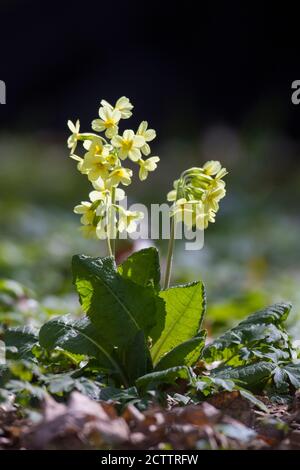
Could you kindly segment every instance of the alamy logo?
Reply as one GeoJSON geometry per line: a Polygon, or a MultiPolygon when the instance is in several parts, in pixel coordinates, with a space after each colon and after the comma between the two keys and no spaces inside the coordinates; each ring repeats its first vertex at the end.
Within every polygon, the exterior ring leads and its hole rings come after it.
{"type": "Polygon", "coordinates": [[[291,88],[296,91],[294,91],[291,96],[291,100],[294,105],[299,105],[300,101],[300,80],[294,80],[292,83],[291,88]]]}
{"type": "Polygon", "coordinates": [[[4,81],[0,80],[0,104],[6,104],[6,85],[4,81]]]}

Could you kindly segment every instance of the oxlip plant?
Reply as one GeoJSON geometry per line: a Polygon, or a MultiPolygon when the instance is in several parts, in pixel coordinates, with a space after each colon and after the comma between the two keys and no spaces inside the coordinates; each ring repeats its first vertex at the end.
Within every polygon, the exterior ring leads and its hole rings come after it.
{"type": "MultiPolygon", "coordinates": [[[[125,191],[118,186],[130,186],[133,174],[132,169],[123,166],[123,162],[130,160],[139,166],[139,177],[142,182],[147,179],[148,173],[155,170],[159,161],[159,156],[149,157],[151,150],[149,143],[157,137],[155,130],[149,129],[147,120],[142,122],[135,133],[132,129],[127,129],[119,136],[119,130],[120,120],[131,118],[133,106],[127,97],[122,97],[117,100],[114,107],[105,100],[101,100],[101,106],[99,110],[99,119],[92,120],[92,129],[99,133],[80,133],[80,123],[78,119],[75,124],[68,120],[68,127],[72,133],[68,140],[68,146],[70,150],[70,157],[78,162],[77,169],[88,178],[94,189],[89,195],[89,201],[83,201],[74,208],[74,212],[81,215],[81,230],[84,236],[107,240],[108,253],[111,257],[115,255],[115,241],[118,232],[134,232],[137,222],[143,218],[143,212],[125,210],[117,203],[125,198],[125,191]],[[75,154],[78,142],[82,142],[86,152],[81,156],[75,154]],[[113,238],[113,250],[111,244],[113,238]]],[[[164,287],[169,287],[170,283],[172,260],[175,238],[175,224],[183,222],[188,226],[203,230],[207,228],[209,223],[215,222],[215,217],[219,207],[219,202],[226,194],[224,178],[228,171],[217,161],[208,161],[201,168],[193,167],[183,172],[178,179],[173,182],[174,189],[168,193],[167,200],[173,202],[171,209],[171,228],[164,287]]]]}
{"type": "Polygon", "coordinates": [[[173,189],[166,195],[170,205],[170,236],[163,289],[161,283],[160,262],[158,252],[153,246],[134,253],[118,266],[115,261],[116,242],[119,234],[125,231],[134,233],[143,213],[126,209],[119,203],[125,198],[125,189],[130,185],[136,168],[140,180],[144,182],[157,166],[160,157],[151,156],[150,144],[157,135],[144,120],[136,130],[120,129],[121,121],[131,118],[133,106],[127,97],[122,97],[113,105],[102,99],[98,118],[92,121],[92,132],[80,133],[80,123],[67,122],[72,135],[67,139],[71,158],[77,162],[77,169],[92,184],[88,199],[75,206],[74,212],[80,216],[82,234],[87,237],[97,238],[107,244],[108,256],[95,258],[84,255],[74,255],[72,262],[73,280],[84,314],[80,319],[69,314],[52,318],[37,331],[28,327],[8,329],[4,335],[9,361],[1,370],[0,386],[16,393],[23,387],[31,394],[47,391],[61,396],[76,388],[96,398],[122,400],[140,399],[151,392],[165,390],[165,396],[173,396],[179,402],[198,401],[219,390],[238,390],[258,406],[265,407],[251,392],[260,391],[275,396],[283,395],[300,386],[300,369],[297,350],[293,346],[284,324],[291,308],[288,302],[280,302],[253,314],[215,340],[206,342],[206,331],[202,326],[206,305],[205,289],[202,281],[170,287],[176,225],[183,223],[189,227],[204,230],[215,221],[220,201],[226,194],[224,178],[227,172],[218,161],[209,161],[201,166],[185,170],[173,184],[173,189]],[[185,384],[185,397],[176,392],[179,381],[185,384]],[[24,385],[24,377],[29,378],[30,387],[24,385]]]}

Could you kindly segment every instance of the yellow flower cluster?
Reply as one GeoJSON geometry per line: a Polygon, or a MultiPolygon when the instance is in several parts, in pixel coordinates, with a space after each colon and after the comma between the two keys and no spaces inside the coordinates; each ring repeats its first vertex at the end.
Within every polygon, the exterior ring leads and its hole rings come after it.
{"type": "Polygon", "coordinates": [[[92,129],[97,133],[80,133],[80,123],[78,119],[75,124],[68,120],[68,126],[72,134],[68,139],[68,147],[70,151],[70,157],[78,162],[77,167],[80,172],[88,177],[94,189],[89,195],[89,201],[84,201],[74,208],[74,212],[81,215],[82,231],[86,237],[103,239],[116,237],[117,231],[133,232],[138,221],[142,219],[144,213],[138,212],[132,212],[124,209],[117,203],[125,197],[125,191],[118,187],[119,185],[128,186],[131,182],[133,170],[122,165],[127,158],[139,166],[139,177],[141,181],[145,180],[149,173],[156,169],[159,157],[155,156],[144,159],[143,156],[148,157],[151,151],[149,144],[156,136],[156,132],[152,129],[148,129],[148,123],[143,120],[135,133],[132,129],[127,129],[119,135],[119,126],[121,119],[131,118],[133,106],[127,97],[122,97],[113,105],[104,100],[100,101],[99,118],[92,121],[92,129]],[[78,142],[82,142],[85,151],[83,157],[75,154],[78,142]]]}
{"type": "Polygon", "coordinates": [[[221,167],[220,161],[208,161],[201,168],[195,167],[188,170],[182,173],[180,178],[174,182],[174,189],[167,194],[168,201],[173,202],[171,213],[174,218],[175,222],[179,222],[183,221],[189,228],[195,227],[199,229],[203,229],[207,228],[209,223],[214,223],[216,214],[219,208],[219,201],[226,195],[225,183],[222,178],[228,173],[226,169],[221,167]]]}

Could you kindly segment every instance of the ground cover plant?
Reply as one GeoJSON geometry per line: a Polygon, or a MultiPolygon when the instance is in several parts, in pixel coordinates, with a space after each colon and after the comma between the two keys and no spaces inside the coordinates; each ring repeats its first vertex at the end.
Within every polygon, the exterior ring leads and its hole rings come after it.
{"type": "MultiPolygon", "coordinates": [[[[169,245],[163,281],[161,274],[161,262],[157,248],[151,247],[135,252],[117,266],[115,257],[119,234],[135,232],[144,213],[125,209],[121,203],[133,177],[132,163],[138,168],[139,179],[143,181],[157,168],[159,156],[149,157],[151,150],[149,143],[155,138],[155,133],[144,120],[135,132],[130,129],[119,131],[121,120],[131,118],[133,105],[123,96],[113,106],[102,99],[98,118],[92,122],[93,132],[81,133],[79,122],[68,124],[72,134],[68,140],[68,146],[79,171],[93,185],[88,199],[75,206],[74,212],[81,215],[82,235],[106,242],[108,257],[92,257],[82,254],[72,256],[73,281],[82,309],[82,316],[62,315],[51,318],[40,327],[10,327],[13,320],[11,309],[14,299],[28,295],[25,291],[19,292],[17,284],[3,284],[1,301],[3,308],[1,333],[5,344],[6,360],[0,367],[0,395],[3,405],[23,419],[34,419],[33,410],[38,410],[41,403],[55,411],[51,419],[59,417],[62,423],[75,410],[94,406],[90,400],[101,401],[101,425],[96,423],[101,442],[92,443],[88,440],[88,446],[177,446],[175,437],[159,433],[156,438],[139,429],[138,420],[157,419],[157,406],[165,411],[164,422],[177,423],[179,406],[186,410],[180,416],[180,424],[194,424],[200,433],[185,447],[230,447],[237,436],[244,435],[243,446],[257,438],[257,430],[219,416],[215,410],[228,401],[240,400],[270,419],[269,404],[288,406],[300,384],[299,353],[284,326],[291,309],[290,302],[279,302],[253,313],[217,338],[207,338],[207,332],[203,327],[207,301],[203,282],[199,280],[171,287],[172,262],[176,227],[183,222],[189,227],[204,230],[215,221],[220,201],[226,194],[224,179],[227,173],[218,161],[208,161],[200,167],[193,167],[183,172],[175,182],[167,197],[170,204],[171,223],[169,245]],[[201,421],[214,427],[215,437],[202,436],[201,421]],[[197,410],[203,414],[197,423],[193,423],[192,416],[197,410]],[[104,431],[103,422],[117,428],[104,431]],[[131,432],[146,435],[139,441],[131,432]],[[83,144],[83,157],[78,152],[79,142],[83,144]],[[220,404],[215,397],[223,397],[220,404]]],[[[287,422],[277,418],[276,425],[281,438],[262,438],[261,446],[275,445],[287,435],[287,422]]],[[[46,447],[52,444],[54,433],[35,446],[46,447]]],[[[33,433],[40,434],[48,418],[44,417],[33,433]]],[[[33,436],[27,431],[28,442],[34,442],[33,436]]]]}

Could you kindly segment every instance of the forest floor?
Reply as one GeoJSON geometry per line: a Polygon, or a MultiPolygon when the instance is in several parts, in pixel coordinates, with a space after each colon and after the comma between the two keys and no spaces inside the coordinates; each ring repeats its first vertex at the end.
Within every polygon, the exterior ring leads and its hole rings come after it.
{"type": "Polygon", "coordinates": [[[201,404],[192,404],[181,407],[173,406],[171,402],[164,408],[154,405],[142,412],[131,403],[118,414],[116,404],[105,402],[96,402],[78,392],[73,392],[66,403],[59,403],[50,397],[45,400],[40,411],[32,414],[31,418],[23,418],[20,410],[0,408],[0,449],[117,449],[121,450],[140,449],[180,450],[195,449],[249,449],[253,450],[276,449],[281,450],[300,449],[300,393],[296,393],[291,404],[272,404],[263,397],[257,397],[267,405],[268,412],[259,411],[237,391],[219,393],[201,404]]]}

